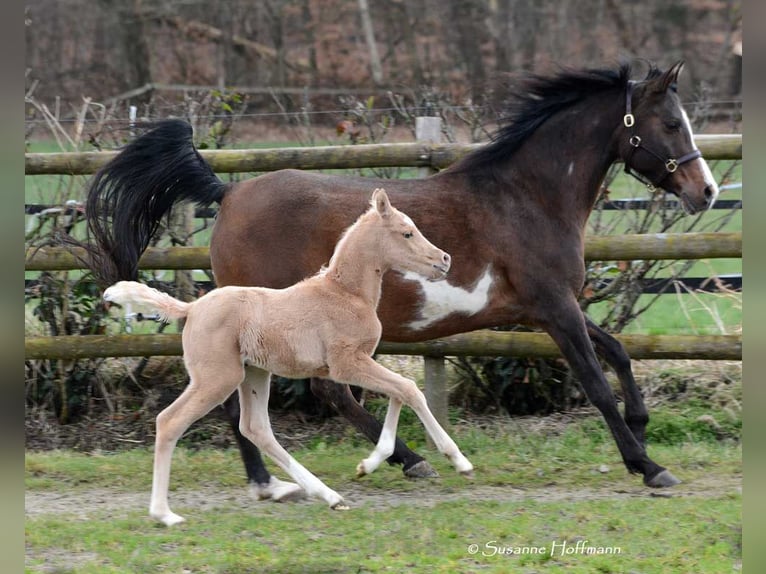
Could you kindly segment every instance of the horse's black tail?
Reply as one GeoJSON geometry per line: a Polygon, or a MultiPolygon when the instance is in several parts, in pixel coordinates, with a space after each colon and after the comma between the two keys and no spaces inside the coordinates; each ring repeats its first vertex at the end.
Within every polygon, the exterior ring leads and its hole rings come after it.
{"type": "Polygon", "coordinates": [[[174,204],[181,201],[193,201],[202,206],[222,201],[226,186],[215,174],[193,145],[191,125],[181,120],[166,120],[137,127],[148,130],[121,150],[119,154],[95,174],[89,185],[85,209],[89,240],[86,246],[89,257],[89,265],[97,280],[105,286],[121,280],[137,280],[139,259],[157,230],[163,217],[168,216],[174,204]]]}

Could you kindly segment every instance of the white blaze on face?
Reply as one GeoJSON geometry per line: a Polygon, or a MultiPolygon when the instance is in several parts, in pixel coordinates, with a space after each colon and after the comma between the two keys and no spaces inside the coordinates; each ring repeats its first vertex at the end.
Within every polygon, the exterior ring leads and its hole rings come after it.
{"type": "MultiPolygon", "coordinates": [[[[713,193],[712,200],[709,207],[711,207],[717,198],[719,193],[719,187],[707,163],[702,156],[692,161],[700,162],[706,184],[709,186],[713,193]]],[[[690,121],[684,109],[682,108],[682,115],[685,127],[687,129],[692,142],[693,149],[695,150],[699,149],[694,140],[694,135],[692,130],[690,121]]]]}
{"type": "Polygon", "coordinates": [[[469,290],[449,284],[447,280],[434,282],[428,281],[415,273],[409,272],[403,275],[404,280],[415,281],[420,285],[424,302],[420,310],[420,318],[410,323],[408,327],[413,330],[423,329],[453,313],[460,313],[468,315],[473,315],[485,308],[489,300],[489,292],[493,283],[490,267],[488,266],[473,288],[469,290]]]}

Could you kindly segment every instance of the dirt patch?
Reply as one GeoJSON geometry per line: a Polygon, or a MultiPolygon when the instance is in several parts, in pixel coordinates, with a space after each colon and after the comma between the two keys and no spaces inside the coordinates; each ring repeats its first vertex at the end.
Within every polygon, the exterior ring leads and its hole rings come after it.
{"type": "MultiPolygon", "coordinates": [[[[351,508],[362,508],[378,510],[404,505],[427,508],[443,502],[470,499],[476,501],[519,502],[529,501],[546,502],[557,502],[612,499],[689,497],[714,498],[742,492],[742,479],[738,476],[710,476],[666,490],[652,490],[638,484],[634,487],[568,488],[557,485],[529,488],[502,486],[485,486],[473,487],[469,485],[456,491],[445,492],[439,489],[430,490],[426,487],[409,491],[382,491],[367,488],[362,484],[353,484],[339,491],[351,508]]],[[[93,489],[88,491],[27,492],[25,496],[26,517],[34,518],[49,515],[64,515],[73,519],[81,519],[122,517],[126,512],[148,510],[150,492],[123,492],[118,489],[93,489]]],[[[254,502],[244,487],[221,488],[203,484],[192,490],[184,489],[171,492],[173,507],[177,509],[187,508],[196,513],[223,508],[235,508],[248,513],[257,512],[258,505],[278,504],[270,501],[254,502]]],[[[323,504],[318,500],[303,500],[283,504],[323,504]]]]}

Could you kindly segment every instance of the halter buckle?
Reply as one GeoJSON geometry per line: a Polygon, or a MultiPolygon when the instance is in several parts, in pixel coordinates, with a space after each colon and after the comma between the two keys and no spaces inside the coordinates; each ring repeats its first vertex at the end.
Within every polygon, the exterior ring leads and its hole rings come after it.
{"type": "Polygon", "coordinates": [[[670,173],[674,172],[678,169],[679,165],[679,164],[676,159],[670,158],[665,163],[666,170],[670,173]]]}
{"type": "Polygon", "coordinates": [[[632,146],[637,148],[640,147],[641,142],[641,138],[637,135],[634,135],[629,138],[629,144],[632,146]]]}
{"type": "Polygon", "coordinates": [[[626,113],[623,118],[624,124],[627,127],[633,127],[635,123],[635,119],[632,113],[626,113]]]}

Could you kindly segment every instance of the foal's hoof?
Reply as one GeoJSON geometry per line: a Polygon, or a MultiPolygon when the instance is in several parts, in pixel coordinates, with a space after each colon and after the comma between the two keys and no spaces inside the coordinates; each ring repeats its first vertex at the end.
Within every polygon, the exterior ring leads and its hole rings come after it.
{"type": "Polygon", "coordinates": [[[153,518],[167,527],[171,527],[178,524],[185,522],[185,518],[181,516],[171,512],[163,515],[156,515],[151,513],[152,518],[153,518]]]}
{"type": "Polygon", "coordinates": [[[644,481],[647,486],[654,488],[660,488],[671,487],[681,483],[681,480],[680,480],[667,470],[663,470],[659,473],[650,479],[645,478],[644,481]]]}
{"type": "Polygon", "coordinates": [[[330,506],[331,510],[343,511],[350,510],[350,507],[347,505],[341,500],[341,501],[330,506]]]}
{"type": "Polygon", "coordinates": [[[283,481],[272,476],[269,483],[265,484],[250,483],[250,495],[258,500],[271,499],[276,502],[287,502],[300,500],[306,497],[305,491],[298,485],[294,483],[283,481]]]}
{"type": "Polygon", "coordinates": [[[414,479],[425,478],[437,478],[440,476],[436,470],[425,460],[423,460],[402,471],[406,477],[414,479]]]}
{"type": "Polygon", "coordinates": [[[473,480],[475,477],[473,469],[470,470],[462,471],[459,474],[465,478],[469,480],[473,480]]]}

